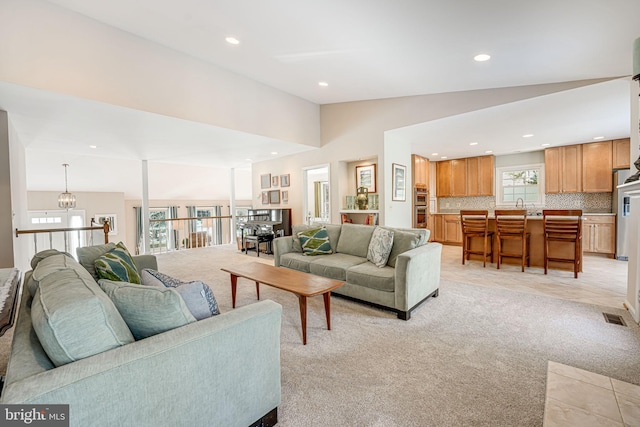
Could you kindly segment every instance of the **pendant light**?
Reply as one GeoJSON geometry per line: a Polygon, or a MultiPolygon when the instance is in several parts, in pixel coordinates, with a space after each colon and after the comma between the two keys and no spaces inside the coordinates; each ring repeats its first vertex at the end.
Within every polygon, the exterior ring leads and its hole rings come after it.
{"type": "Polygon", "coordinates": [[[66,209],[72,209],[76,207],[76,196],[68,192],[67,172],[68,164],[61,165],[65,168],[65,192],[61,193],[58,197],[58,204],[59,208],[66,209]]]}

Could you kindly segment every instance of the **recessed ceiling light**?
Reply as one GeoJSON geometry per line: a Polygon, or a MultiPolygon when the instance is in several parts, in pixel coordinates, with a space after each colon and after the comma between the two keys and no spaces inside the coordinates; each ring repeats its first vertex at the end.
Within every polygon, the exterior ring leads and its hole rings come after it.
{"type": "Polygon", "coordinates": [[[324,81],[320,81],[318,84],[319,86],[326,87],[328,86],[328,83],[324,81]]]}
{"type": "Polygon", "coordinates": [[[548,143],[544,143],[542,144],[541,145],[541,146],[546,147],[552,145],[548,143]]]}
{"type": "Polygon", "coordinates": [[[487,154],[490,154],[494,152],[492,150],[488,150],[484,152],[487,154]]]}
{"type": "Polygon", "coordinates": [[[474,55],[474,60],[478,62],[482,62],[487,61],[491,58],[491,56],[487,54],[479,54],[475,56],[474,55]]]}
{"type": "Polygon", "coordinates": [[[275,151],[274,151],[270,153],[272,154],[270,155],[276,155],[279,153],[275,151]]]}
{"type": "Polygon", "coordinates": [[[532,134],[526,134],[521,136],[524,138],[529,138],[535,136],[532,134]]]}
{"type": "Polygon", "coordinates": [[[90,145],[89,147],[93,149],[97,149],[98,147],[95,145],[90,145]]]}
{"type": "Polygon", "coordinates": [[[441,159],[447,159],[447,156],[441,156],[441,159]]]}
{"type": "Polygon", "coordinates": [[[598,136],[593,138],[595,140],[600,140],[606,138],[603,136],[598,136]]]}
{"type": "Polygon", "coordinates": [[[478,142],[471,142],[469,145],[473,146],[478,145],[478,142]]]}
{"type": "Polygon", "coordinates": [[[432,156],[436,156],[439,154],[437,153],[432,153],[432,156]]]}
{"type": "Polygon", "coordinates": [[[228,37],[226,37],[225,40],[226,41],[230,44],[236,45],[240,44],[240,42],[237,38],[230,36],[228,37]]]}

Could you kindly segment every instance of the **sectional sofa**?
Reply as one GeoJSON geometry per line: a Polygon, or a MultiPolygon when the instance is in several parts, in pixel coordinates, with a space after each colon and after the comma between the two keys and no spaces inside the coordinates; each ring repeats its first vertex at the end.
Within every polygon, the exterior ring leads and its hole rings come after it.
{"type": "MultiPolygon", "coordinates": [[[[281,306],[272,301],[266,300],[198,321],[142,339],[135,340],[111,300],[87,270],[67,254],[51,251],[32,260],[32,270],[25,274],[23,291],[4,386],[0,400],[1,404],[70,404],[70,426],[229,426],[272,425],[277,422],[277,407],[280,402],[280,340],[281,306]]],[[[154,256],[133,257],[137,267],[157,268],[154,256]]]]}
{"type": "Polygon", "coordinates": [[[379,267],[367,260],[368,249],[376,226],[345,223],[341,225],[325,224],[331,248],[331,254],[309,256],[304,254],[297,234],[319,226],[317,225],[294,225],[292,236],[281,237],[274,240],[274,262],[276,266],[283,267],[344,281],[345,285],[337,289],[332,293],[394,311],[400,319],[409,320],[414,309],[429,297],[438,297],[439,288],[442,244],[428,242],[429,230],[383,227],[393,232],[393,246],[386,265],[379,267]]]}

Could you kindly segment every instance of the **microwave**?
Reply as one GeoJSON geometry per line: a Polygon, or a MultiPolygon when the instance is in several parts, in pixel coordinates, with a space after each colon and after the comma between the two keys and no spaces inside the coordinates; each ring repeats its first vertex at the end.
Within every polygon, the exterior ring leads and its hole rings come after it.
{"type": "Polygon", "coordinates": [[[426,187],[416,187],[414,190],[414,205],[417,206],[425,206],[428,204],[429,200],[428,191],[426,187]]]}

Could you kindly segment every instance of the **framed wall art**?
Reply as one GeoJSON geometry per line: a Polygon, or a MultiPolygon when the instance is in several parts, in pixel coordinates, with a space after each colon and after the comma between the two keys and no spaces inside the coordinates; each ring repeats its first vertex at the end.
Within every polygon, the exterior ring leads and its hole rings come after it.
{"type": "Polygon", "coordinates": [[[108,235],[117,235],[117,214],[96,214],[94,217],[94,223],[97,225],[102,226],[108,219],[109,223],[109,230],[108,235]]]}
{"type": "Polygon", "coordinates": [[[280,202],[280,190],[272,190],[270,191],[269,192],[269,203],[272,204],[279,204],[280,202]]]}
{"type": "Polygon", "coordinates": [[[261,201],[263,205],[265,204],[269,204],[269,192],[267,191],[263,191],[261,194],[261,201]]]}
{"type": "Polygon", "coordinates": [[[369,193],[376,193],[376,164],[370,164],[372,165],[356,166],[356,189],[362,187],[366,187],[369,193]]]}
{"type": "Polygon", "coordinates": [[[282,191],[282,203],[288,203],[288,190],[286,191],[282,191]]]}
{"type": "Polygon", "coordinates": [[[290,174],[283,174],[285,175],[280,175],[280,186],[283,187],[289,187],[290,185],[290,174]]]}
{"type": "Polygon", "coordinates": [[[278,187],[279,183],[279,176],[277,175],[273,175],[271,178],[271,187],[278,187]]]}
{"type": "Polygon", "coordinates": [[[392,201],[406,201],[406,166],[394,163],[392,165],[392,201]]]}
{"type": "Polygon", "coordinates": [[[260,176],[261,188],[262,189],[267,189],[271,187],[271,174],[264,174],[260,176]]]}

